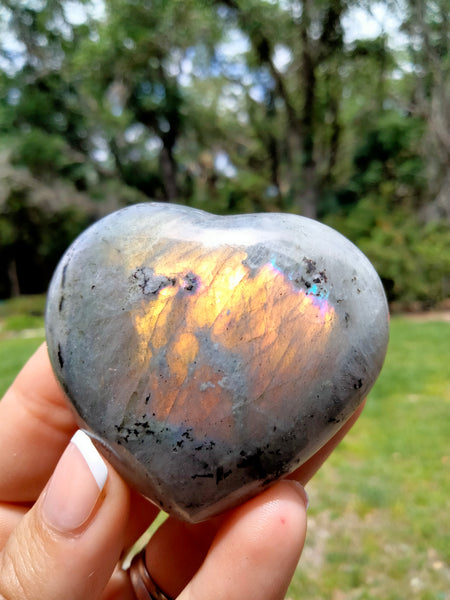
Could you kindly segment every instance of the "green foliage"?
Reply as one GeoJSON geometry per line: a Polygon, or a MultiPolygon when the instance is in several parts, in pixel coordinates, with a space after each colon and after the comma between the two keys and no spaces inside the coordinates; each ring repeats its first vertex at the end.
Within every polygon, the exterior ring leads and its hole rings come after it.
{"type": "Polygon", "coordinates": [[[444,220],[424,223],[416,209],[425,186],[425,165],[417,150],[423,133],[423,124],[420,120],[405,116],[397,111],[390,110],[382,113],[365,133],[355,151],[353,160],[354,174],[347,187],[328,200],[323,218],[326,223],[340,231],[351,240],[369,257],[383,280],[389,299],[407,305],[419,301],[423,306],[430,307],[447,298],[450,292],[450,228],[444,220]]]}
{"type": "Polygon", "coordinates": [[[11,188],[8,195],[0,209],[0,263],[10,268],[0,271],[0,297],[5,297],[11,283],[8,277],[13,272],[17,287],[16,293],[37,293],[45,290],[58,260],[69,244],[88,224],[88,216],[75,207],[68,206],[53,212],[44,209],[34,202],[32,190],[26,184],[20,184],[11,188]]]}
{"type": "Polygon", "coordinates": [[[390,300],[431,306],[448,296],[448,155],[448,76],[450,35],[444,0],[429,4],[406,1],[400,10],[389,3],[403,33],[401,41],[383,31],[375,37],[349,40],[347,26],[357,11],[372,12],[372,4],[329,0],[293,2],[173,0],[144,1],[106,0],[103,12],[90,1],[53,0],[45,3],[22,0],[2,4],[0,15],[0,258],[6,267],[0,274],[0,296],[45,289],[52,269],[64,248],[87,223],[118,207],[144,199],[178,202],[221,213],[286,210],[320,219],[338,228],[369,254],[384,281],[390,300]],[[73,196],[73,210],[66,199],[73,196]]]}
{"type": "Polygon", "coordinates": [[[425,225],[412,213],[400,208],[386,209],[386,199],[371,195],[360,200],[346,216],[329,216],[324,220],[330,225],[340,231],[350,239],[367,255],[381,276],[390,300],[403,302],[406,306],[416,301],[422,302],[424,306],[429,307],[448,297],[450,290],[450,230],[445,222],[436,222],[425,225]]]}
{"type": "MultiPolygon", "coordinates": [[[[355,152],[354,159],[355,174],[354,180],[361,193],[374,189],[391,180],[395,182],[394,194],[398,196],[405,195],[408,190],[410,194],[419,194],[425,184],[424,171],[424,162],[418,151],[418,146],[424,132],[424,123],[420,120],[404,114],[400,111],[388,110],[379,114],[375,123],[368,130],[355,152]]],[[[397,200],[394,195],[393,201],[397,200]]]]}
{"type": "Polygon", "coordinates": [[[62,137],[54,134],[49,134],[42,130],[37,128],[25,133],[19,138],[15,151],[12,156],[12,163],[15,164],[28,167],[32,174],[42,176],[60,173],[67,164],[67,160],[65,156],[66,144],[62,137]]]}
{"type": "Polygon", "coordinates": [[[371,238],[360,242],[360,247],[371,260],[389,286],[390,298],[394,300],[412,303],[416,301],[422,302],[425,306],[431,306],[449,296],[450,288],[450,231],[445,223],[433,223],[425,226],[412,216],[399,213],[397,219],[393,219],[385,228],[379,227],[375,229],[371,238]]]}

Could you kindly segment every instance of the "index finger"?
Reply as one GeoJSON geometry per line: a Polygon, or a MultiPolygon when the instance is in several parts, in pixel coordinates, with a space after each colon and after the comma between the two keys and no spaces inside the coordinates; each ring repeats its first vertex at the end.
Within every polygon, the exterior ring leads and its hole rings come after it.
{"type": "Polygon", "coordinates": [[[6,393],[0,404],[0,501],[9,502],[27,502],[34,501],[40,493],[55,467],[58,460],[77,427],[72,412],[67,403],[53,373],[47,353],[47,348],[44,343],[29,360],[6,393]]]}

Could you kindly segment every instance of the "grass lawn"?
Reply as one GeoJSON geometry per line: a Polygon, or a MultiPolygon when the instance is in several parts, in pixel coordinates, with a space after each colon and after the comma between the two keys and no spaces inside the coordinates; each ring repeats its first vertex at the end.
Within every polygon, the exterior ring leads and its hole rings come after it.
{"type": "MultiPolygon", "coordinates": [[[[391,340],[385,366],[359,422],[308,487],[311,501],[307,544],[287,597],[292,600],[450,600],[450,375],[450,323],[414,321],[396,316],[392,321],[391,340]]],[[[37,336],[24,338],[11,333],[14,327],[5,327],[6,315],[0,311],[0,366],[0,391],[4,391],[22,365],[42,340],[42,317],[36,315],[37,336]]],[[[25,326],[30,336],[29,321],[25,326]]]]}
{"type": "Polygon", "coordinates": [[[44,339],[43,337],[39,337],[7,339],[0,340],[0,397],[3,395],[27,359],[37,349],[44,339]]]}
{"type": "Polygon", "coordinates": [[[392,319],[391,340],[384,369],[368,400],[366,408],[358,423],[308,487],[311,502],[307,544],[288,595],[290,599],[329,600],[446,600],[450,599],[450,353],[450,323],[434,322],[418,322],[399,317],[392,319]]]}
{"type": "Polygon", "coordinates": [[[44,339],[44,321],[45,299],[44,295],[26,296],[0,302],[0,397],[2,396],[28,357],[34,352],[44,339]]]}

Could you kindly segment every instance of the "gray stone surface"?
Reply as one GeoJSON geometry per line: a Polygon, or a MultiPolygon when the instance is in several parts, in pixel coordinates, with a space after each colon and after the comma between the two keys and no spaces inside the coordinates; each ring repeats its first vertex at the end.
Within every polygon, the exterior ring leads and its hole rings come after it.
{"type": "Polygon", "coordinates": [[[127,207],[99,221],[83,233],[67,251],[56,270],[49,290],[46,323],[48,347],[53,368],[77,415],[78,421],[124,478],[168,512],[188,521],[200,521],[243,501],[302,464],[335,433],[353,413],[374,384],[384,360],[388,339],[388,309],[381,282],[367,258],[343,236],[318,222],[289,214],[262,214],[221,217],[181,206],[150,203],[127,207]]]}

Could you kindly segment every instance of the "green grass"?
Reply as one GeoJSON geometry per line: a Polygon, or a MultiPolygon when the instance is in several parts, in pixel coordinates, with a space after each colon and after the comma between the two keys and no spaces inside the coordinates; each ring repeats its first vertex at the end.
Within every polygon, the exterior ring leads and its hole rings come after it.
{"type": "Polygon", "coordinates": [[[42,337],[42,332],[44,327],[45,295],[36,295],[34,296],[23,296],[5,301],[0,301],[0,339],[9,339],[20,336],[32,337],[35,335],[42,337]]]}
{"type": "MultiPolygon", "coordinates": [[[[308,487],[311,501],[307,543],[287,597],[293,600],[389,600],[450,600],[450,427],[449,420],[450,398],[449,355],[450,323],[422,322],[397,317],[392,320],[391,339],[385,366],[358,423],[308,487]]],[[[0,391],[4,390],[42,339],[38,337],[27,339],[17,337],[0,339],[0,391]]],[[[3,311],[0,319],[9,317],[3,311]]]]}
{"type": "Polygon", "coordinates": [[[365,411],[355,427],[308,487],[311,499],[309,530],[306,546],[288,595],[291,599],[330,600],[403,600],[410,597],[419,600],[448,600],[450,596],[450,425],[449,421],[450,411],[450,324],[438,322],[417,322],[402,318],[393,318],[390,344],[383,372],[369,397],[365,411]]]}
{"type": "Polygon", "coordinates": [[[0,339],[0,398],[4,393],[12,382],[22,366],[31,355],[39,346],[44,340],[43,336],[38,337],[5,339],[0,339]]]}
{"type": "Polygon", "coordinates": [[[0,397],[2,396],[28,357],[34,352],[44,339],[44,327],[45,295],[36,295],[34,296],[23,296],[5,301],[0,301],[0,397]]]}
{"type": "Polygon", "coordinates": [[[8,316],[21,314],[22,315],[26,315],[43,316],[45,311],[46,297],[43,293],[38,295],[21,296],[7,300],[0,301],[0,318],[8,317],[8,316]]]}

